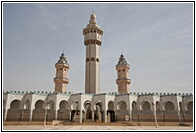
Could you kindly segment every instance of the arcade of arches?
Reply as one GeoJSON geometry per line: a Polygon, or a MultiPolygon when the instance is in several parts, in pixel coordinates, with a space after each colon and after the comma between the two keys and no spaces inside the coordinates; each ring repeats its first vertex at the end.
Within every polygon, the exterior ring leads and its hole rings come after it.
{"type": "Polygon", "coordinates": [[[158,122],[167,122],[172,121],[176,122],[178,121],[185,122],[193,120],[192,116],[193,110],[193,102],[191,101],[185,104],[180,101],[177,106],[173,101],[165,101],[161,103],[160,101],[156,101],[153,107],[150,101],[145,101],[145,100],[141,102],[133,101],[130,104],[130,109],[129,106],[129,102],[124,100],[115,101],[109,100],[106,105],[100,100],[93,104],[91,100],[87,100],[82,104],[80,105],[81,102],[77,100],[71,102],[67,100],[61,100],[58,104],[53,100],[47,101],[47,109],[45,108],[46,102],[42,99],[33,102],[28,99],[23,102],[17,99],[13,99],[12,101],[8,102],[5,100],[3,100],[4,106],[3,104],[4,111],[4,120],[6,115],[6,121],[44,121],[46,115],[46,121],[59,120],[63,121],[82,122],[108,122],[125,121],[125,117],[128,117],[128,120],[137,122],[148,121],[154,121],[153,108],[155,109],[158,122]],[[82,105],[82,111],[80,109],[82,105]],[[7,107],[7,112],[5,111],[7,107]],[[179,111],[176,109],[179,108],[179,111]],[[107,108],[107,110],[104,109],[107,108]]]}

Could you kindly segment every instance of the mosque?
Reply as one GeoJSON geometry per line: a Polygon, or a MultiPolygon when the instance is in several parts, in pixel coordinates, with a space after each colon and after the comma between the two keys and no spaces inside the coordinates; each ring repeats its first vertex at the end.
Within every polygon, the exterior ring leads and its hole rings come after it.
{"type": "Polygon", "coordinates": [[[17,91],[3,91],[3,121],[27,121],[31,122],[36,121],[58,121],[82,123],[87,122],[101,122],[105,123],[121,121],[142,122],[151,122],[155,121],[162,122],[193,122],[193,94],[175,93],[136,93],[130,92],[131,80],[129,74],[130,66],[126,60],[125,56],[122,54],[117,62],[116,66],[117,76],[116,83],[118,87],[118,93],[100,93],[100,48],[102,41],[103,30],[97,25],[95,12],[90,15],[89,25],[83,29],[84,41],[84,45],[86,46],[85,71],[85,93],[72,93],[65,91],[69,82],[68,73],[70,66],[63,52],[55,65],[56,71],[56,77],[54,78],[55,88],[54,92],[46,92],[40,91],[36,92],[30,91],[23,92],[17,91]]]}

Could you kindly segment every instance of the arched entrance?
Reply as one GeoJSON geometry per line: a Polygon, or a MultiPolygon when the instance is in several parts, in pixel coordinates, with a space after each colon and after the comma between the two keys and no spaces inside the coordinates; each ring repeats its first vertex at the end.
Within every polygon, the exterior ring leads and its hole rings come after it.
{"type": "Polygon", "coordinates": [[[91,106],[91,102],[90,101],[86,101],[84,104],[85,113],[83,114],[84,116],[84,120],[82,121],[91,121],[92,117],[91,106]]]}
{"type": "Polygon", "coordinates": [[[96,105],[95,115],[94,116],[95,122],[103,122],[104,119],[103,116],[102,104],[103,103],[100,102],[96,103],[95,107],[96,105]]]}
{"type": "Polygon", "coordinates": [[[175,111],[175,107],[174,103],[170,101],[166,101],[163,105],[163,117],[164,115],[163,120],[165,122],[178,122],[179,121],[179,117],[177,112],[175,111]]]}
{"type": "Polygon", "coordinates": [[[10,105],[10,109],[8,111],[7,117],[7,121],[21,121],[22,115],[22,108],[21,110],[22,106],[21,101],[17,100],[13,100],[10,105]]]}
{"type": "Polygon", "coordinates": [[[115,122],[115,117],[114,106],[114,102],[113,101],[109,101],[108,106],[108,111],[107,112],[108,120],[106,121],[111,122],[115,122]]]}
{"type": "Polygon", "coordinates": [[[72,111],[71,112],[71,121],[75,122],[76,120],[77,119],[78,119],[79,114],[80,116],[79,111],[80,113],[79,109],[79,105],[78,101],[74,101],[71,106],[72,111]]]}
{"type": "Polygon", "coordinates": [[[62,100],[59,105],[59,107],[57,119],[60,120],[65,120],[63,121],[67,120],[68,122],[69,118],[69,114],[68,107],[68,102],[64,100],[62,100]]]}
{"type": "Polygon", "coordinates": [[[139,121],[139,114],[137,109],[137,105],[136,101],[133,101],[132,104],[132,121],[137,122],[139,121]]]}
{"type": "Polygon", "coordinates": [[[125,121],[125,116],[129,114],[128,110],[127,109],[127,103],[124,101],[119,101],[117,107],[117,121],[125,121]]]}
{"type": "Polygon", "coordinates": [[[44,121],[45,117],[45,116],[44,101],[42,100],[38,100],[35,104],[35,109],[33,111],[32,121],[44,121]]]}
{"type": "Polygon", "coordinates": [[[23,115],[23,119],[21,120],[25,121],[29,121],[30,119],[30,101],[27,99],[24,104],[23,115]]]}
{"type": "Polygon", "coordinates": [[[140,108],[141,110],[139,112],[139,121],[146,122],[150,122],[154,121],[154,115],[152,110],[150,109],[152,109],[151,105],[149,101],[143,101],[141,104],[140,108]]]}

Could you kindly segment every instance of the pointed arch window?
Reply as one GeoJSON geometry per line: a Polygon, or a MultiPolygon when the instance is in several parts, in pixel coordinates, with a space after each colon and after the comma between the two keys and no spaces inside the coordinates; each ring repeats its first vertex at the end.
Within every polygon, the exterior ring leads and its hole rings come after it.
{"type": "Polygon", "coordinates": [[[96,61],[99,62],[99,59],[97,57],[96,61]]]}
{"type": "Polygon", "coordinates": [[[87,63],[89,60],[89,58],[87,58],[86,61],[87,63]]]}
{"type": "Polygon", "coordinates": [[[93,57],[92,56],[91,61],[95,61],[95,58],[93,57]]]}

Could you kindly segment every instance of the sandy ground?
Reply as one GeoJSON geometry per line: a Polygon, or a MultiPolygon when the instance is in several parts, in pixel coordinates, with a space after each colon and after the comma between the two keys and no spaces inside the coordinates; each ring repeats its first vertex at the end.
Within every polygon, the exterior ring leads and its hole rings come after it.
{"type": "Polygon", "coordinates": [[[193,127],[191,126],[161,126],[157,127],[153,126],[52,126],[50,125],[45,127],[43,126],[38,125],[34,126],[33,125],[29,126],[29,125],[27,126],[3,126],[3,130],[34,130],[52,130],[171,130],[180,130],[193,131],[193,127]]]}

